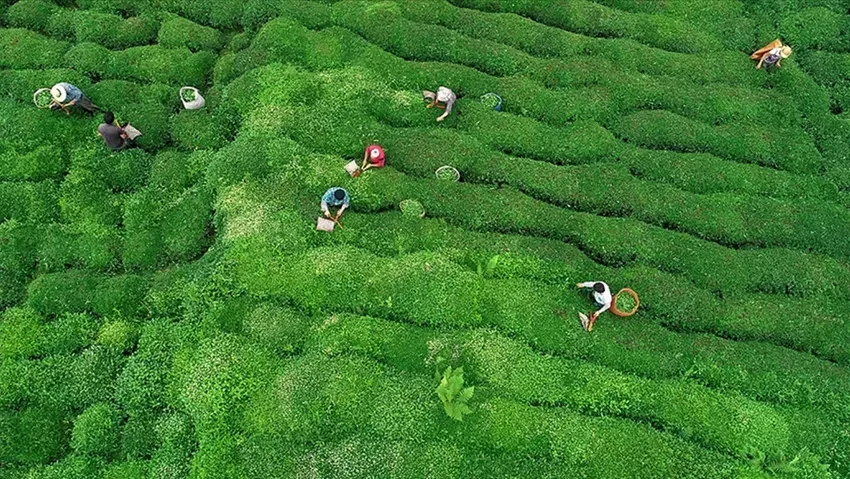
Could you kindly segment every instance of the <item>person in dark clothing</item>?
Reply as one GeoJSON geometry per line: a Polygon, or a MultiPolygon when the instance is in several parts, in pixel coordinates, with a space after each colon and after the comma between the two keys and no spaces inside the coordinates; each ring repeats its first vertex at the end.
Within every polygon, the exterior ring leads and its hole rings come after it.
{"type": "Polygon", "coordinates": [[[115,121],[114,115],[111,111],[104,114],[104,122],[98,128],[98,135],[103,138],[107,146],[113,151],[119,151],[124,149],[129,146],[130,141],[127,134],[118,122],[115,121]]]}

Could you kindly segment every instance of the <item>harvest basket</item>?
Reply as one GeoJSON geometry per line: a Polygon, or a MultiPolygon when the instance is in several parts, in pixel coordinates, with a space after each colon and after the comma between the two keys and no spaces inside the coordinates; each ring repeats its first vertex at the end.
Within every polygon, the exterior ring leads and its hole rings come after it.
{"type": "Polygon", "coordinates": [[[197,88],[184,86],[180,88],[179,95],[185,109],[192,110],[196,110],[205,107],[205,100],[201,95],[197,88]]]}
{"type": "Polygon", "coordinates": [[[490,92],[482,95],[480,99],[482,103],[496,111],[502,111],[502,98],[498,94],[490,92]]]}
{"type": "Polygon", "coordinates": [[[628,288],[622,289],[614,296],[610,311],[617,316],[622,317],[628,317],[634,315],[637,311],[640,305],[640,299],[636,292],[628,288]],[[622,310],[621,307],[625,308],[628,307],[631,309],[622,310]]]}
{"type": "Polygon", "coordinates": [[[53,100],[49,88],[42,88],[35,91],[33,95],[33,101],[36,106],[41,109],[49,108],[53,100]]]}
{"type": "Polygon", "coordinates": [[[425,216],[425,210],[423,205],[419,201],[412,199],[407,199],[400,202],[399,207],[401,211],[404,216],[410,216],[422,218],[425,216]]]}
{"type": "Polygon", "coordinates": [[[451,181],[459,181],[461,177],[460,172],[455,168],[449,165],[445,165],[438,168],[435,172],[436,177],[440,180],[451,181]]]}

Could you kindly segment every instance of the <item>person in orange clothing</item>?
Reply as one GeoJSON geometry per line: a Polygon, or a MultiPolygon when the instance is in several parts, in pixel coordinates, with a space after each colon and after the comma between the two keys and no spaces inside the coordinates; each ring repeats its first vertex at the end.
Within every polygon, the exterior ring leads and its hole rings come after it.
{"type": "Polygon", "coordinates": [[[784,44],[778,39],[752,53],[751,59],[759,61],[756,67],[757,69],[761,69],[763,65],[767,70],[767,68],[775,65],[777,68],[781,68],[781,60],[789,57],[792,53],[792,48],[784,44]]]}

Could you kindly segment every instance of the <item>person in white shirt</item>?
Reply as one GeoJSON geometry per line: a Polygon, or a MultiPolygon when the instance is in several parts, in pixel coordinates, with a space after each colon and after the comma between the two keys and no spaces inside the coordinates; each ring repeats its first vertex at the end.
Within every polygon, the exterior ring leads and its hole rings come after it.
{"type": "Polygon", "coordinates": [[[437,107],[445,110],[444,113],[437,118],[437,122],[441,122],[451,113],[453,105],[457,99],[456,93],[446,87],[440,86],[436,93],[429,91],[423,91],[423,96],[426,101],[431,101],[431,103],[427,105],[427,108],[437,107]]]}
{"type": "Polygon", "coordinates": [[[588,331],[592,331],[593,325],[598,316],[611,308],[613,297],[610,289],[606,282],[594,281],[592,282],[577,283],[577,288],[592,288],[594,301],[600,309],[593,313],[588,319],[584,314],[580,314],[583,328],[588,331]]]}

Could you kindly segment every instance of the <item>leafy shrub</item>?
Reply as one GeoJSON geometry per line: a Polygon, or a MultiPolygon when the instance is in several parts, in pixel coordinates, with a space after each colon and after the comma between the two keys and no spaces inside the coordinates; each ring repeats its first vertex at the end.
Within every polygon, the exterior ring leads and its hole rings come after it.
{"type": "Polygon", "coordinates": [[[110,456],[115,452],[119,443],[120,412],[116,407],[110,404],[101,403],[89,407],[75,419],[71,442],[72,447],[78,454],[89,455],[110,456]]]}
{"type": "Polygon", "coordinates": [[[40,465],[32,469],[28,474],[27,479],[89,479],[93,477],[97,477],[99,469],[103,466],[100,458],[94,457],[89,457],[71,454],[61,460],[49,465],[40,465]]]}
{"type": "Polygon", "coordinates": [[[14,465],[36,466],[39,464],[48,463],[62,455],[68,433],[64,415],[59,410],[43,407],[28,407],[16,412],[15,415],[0,413],[0,429],[3,433],[4,441],[0,442],[0,456],[5,464],[14,467],[14,465]]]}
{"type": "Polygon", "coordinates": [[[61,150],[43,145],[32,151],[24,153],[10,148],[4,150],[0,146],[0,180],[21,180],[38,181],[61,178],[65,172],[67,160],[61,150]]]}
{"type": "Polygon", "coordinates": [[[223,42],[222,33],[212,28],[201,26],[189,20],[178,16],[174,16],[163,22],[158,33],[158,43],[168,48],[187,48],[194,52],[202,50],[216,51],[223,47],[223,42]]]}
{"type": "Polygon", "coordinates": [[[78,223],[73,225],[57,224],[46,225],[41,231],[41,239],[38,250],[37,259],[39,272],[57,272],[69,268],[79,268],[100,271],[110,270],[116,266],[119,253],[121,240],[117,231],[104,225],[88,223],[78,223]]]}
{"type": "Polygon", "coordinates": [[[85,149],[75,149],[71,155],[72,168],[75,173],[86,176],[98,184],[102,184],[112,192],[132,192],[145,184],[152,160],[152,156],[148,154],[143,150],[135,149],[119,152],[109,152],[101,148],[87,148],[85,149]]]}
{"type": "Polygon", "coordinates": [[[0,317],[0,334],[4,339],[0,346],[0,358],[27,358],[37,353],[40,345],[43,319],[33,311],[28,309],[21,309],[11,308],[4,311],[0,317]]]}
{"type": "Polygon", "coordinates": [[[66,42],[57,41],[23,29],[0,29],[0,68],[21,69],[55,68],[61,66],[62,58],[69,46],[66,42]]]}
{"type": "Polygon", "coordinates": [[[107,76],[112,54],[107,48],[94,43],[78,43],[64,54],[64,66],[66,66],[95,79],[99,79],[107,76]]]}
{"type": "Polygon", "coordinates": [[[42,315],[53,316],[68,312],[77,313],[89,311],[95,287],[100,279],[98,276],[80,271],[72,271],[65,273],[57,273],[41,275],[31,282],[28,288],[28,304],[42,315]]]}
{"type": "MultiPolygon", "coordinates": [[[[842,32],[846,33],[845,20],[842,15],[837,14],[824,7],[814,7],[801,10],[795,14],[784,18],[779,22],[779,32],[789,45],[791,45],[796,49],[828,49],[841,38],[842,32]]],[[[844,40],[843,48],[850,47],[850,43],[844,40]]]]}
{"type": "Polygon", "coordinates": [[[106,278],[97,285],[92,302],[92,308],[94,312],[102,316],[118,315],[120,317],[132,317],[140,313],[143,299],[147,293],[148,283],[144,277],[133,275],[122,275],[106,278]]]}
{"type": "Polygon", "coordinates": [[[472,411],[467,404],[474,394],[474,386],[464,388],[463,369],[462,367],[453,370],[450,365],[443,373],[440,383],[436,390],[438,396],[442,402],[446,413],[450,417],[458,421],[462,421],[464,415],[471,414],[472,411]]]}
{"type": "Polygon", "coordinates": [[[202,149],[218,149],[226,145],[228,135],[222,123],[216,115],[210,114],[206,109],[200,110],[185,110],[172,118],[171,131],[171,136],[176,146],[184,150],[191,151],[202,149]]]}
{"type": "Polygon", "coordinates": [[[135,347],[138,337],[138,331],[134,325],[124,320],[109,321],[103,324],[98,332],[96,343],[115,350],[125,353],[131,350],[135,347]]]}
{"type": "Polygon", "coordinates": [[[119,16],[105,13],[78,11],[71,15],[61,13],[57,14],[59,22],[70,22],[74,24],[74,37],[77,43],[90,42],[98,44],[110,49],[119,49],[148,44],[155,38],[159,23],[154,17],[146,15],[124,19],[119,16]]]}
{"type": "Polygon", "coordinates": [[[39,343],[39,352],[43,355],[72,354],[78,352],[93,343],[96,335],[98,324],[96,320],[90,316],[83,314],[66,314],[46,324],[42,329],[42,333],[39,343]]]}
{"type": "Polygon", "coordinates": [[[21,28],[43,32],[47,30],[49,18],[59,9],[54,3],[42,0],[21,0],[11,5],[6,12],[5,18],[8,25],[12,27],[21,28]]]}
{"type": "Polygon", "coordinates": [[[271,304],[261,304],[245,317],[243,325],[244,334],[255,341],[266,346],[279,353],[291,353],[299,351],[303,345],[308,335],[311,319],[296,311],[271,304]]]}
{"type": "Polygon", "coordinates": [[[0,182],[0,221],[14,219],[36,223],[52,222],[56,219],[58,211],[58,187],[53,181],[43,181],[41,182],[0,182]]]}

